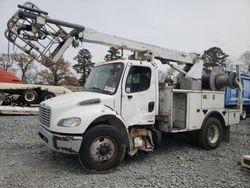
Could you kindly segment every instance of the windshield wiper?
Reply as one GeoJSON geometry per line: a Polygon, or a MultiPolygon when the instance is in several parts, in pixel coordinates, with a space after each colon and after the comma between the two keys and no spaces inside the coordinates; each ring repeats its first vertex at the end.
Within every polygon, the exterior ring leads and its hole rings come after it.
{"type": "Polygon", "coordinates": [[[99,93],[110,94],[110,91],[107,91],[97,87],[91,87],[86,90],[87,91],[89,90],[94,91],[99,93]]]}
{"type": "Polygon", "coordinates": [[[99,93],[103,93],[104,92],[103,89],[102,89],[98,87],[91,87],[87,89],[86,90],[86,91],[90,90],[88,91],[94,91],[99,93]]]}
{"type": "Polygon", "coordinates": [[[88,89],[101,91],[103,90],[97,87],[91,87],[88,89]]]}

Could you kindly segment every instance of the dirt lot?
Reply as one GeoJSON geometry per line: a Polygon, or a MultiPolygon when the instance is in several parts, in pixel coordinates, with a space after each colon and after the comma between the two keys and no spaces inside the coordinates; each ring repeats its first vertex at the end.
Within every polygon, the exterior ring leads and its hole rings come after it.
{"type": "Polygon", "coordinates": [[[164,135],[163,140],[162,147],[158,150],[152,153],[141,153],[133,157],[127,157],[123,163],[118,167],[110,172],[102,174],[90,174],[84,171],[79,164],[77,156],[65,155],[54,152],[47,149],[37,135],[37,127],[38,121],[36,116],[0,116],[0,148],[1,152],[0,157],[0,187],[143,187],[141,186],[150,187],[250,187],[250,170],[242,169],[238,163],[240,156],[244,154],[250,154],[250,118],[242,123],[237,127],[231,127],[231,139],[230,143],[223,143],[216,149],[212,151],[206,151],[199,148],[189,136],[177,134],[173,135],[164,135]]]}

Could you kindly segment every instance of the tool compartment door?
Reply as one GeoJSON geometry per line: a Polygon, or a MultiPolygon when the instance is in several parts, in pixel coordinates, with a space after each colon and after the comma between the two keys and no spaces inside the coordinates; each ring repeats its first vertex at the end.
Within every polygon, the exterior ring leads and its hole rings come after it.
{"type": "Polygon", "coordinates": [[[240,110],[234,109],[228,109],[228,125],[239,124],[240,120],[240,110]]]}
{"type": "Polygon", "coordinates": [[[208,92],[202,92],[202,109],[223,109],[224,107],[224,92],[212,92],[206,91],[208,92]]]}
{"type": "Polygon", "coordinates": [[[188,104],[188,111],[187,124],[188,130],[196,130],[201,128],[203,120],[204,120],[205,115],[201,108],[202,98],[201,100],[202,96],[201,92],[191,92],[189,93],[188,104]]]}

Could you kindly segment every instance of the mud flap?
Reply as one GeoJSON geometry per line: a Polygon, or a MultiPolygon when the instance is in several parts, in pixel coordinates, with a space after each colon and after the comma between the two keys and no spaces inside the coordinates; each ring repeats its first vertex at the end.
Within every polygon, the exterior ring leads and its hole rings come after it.
{"type": "Polygon", "coordinates": [[[226,126],[225,128],[224,126],[223,132],[223,136],[222,141],[226,142],[227,143],[231,142],[230,141],[230,126],[226,126]]]}
{"type": "Polygon", "coordinates": [[[154,149],[159,149],[159,148],[161,144],[162,137],[161,132],[156,129],[152,127],[150,127],[151,133],[152,131],[152,136],[154,145],[154,149]]]}

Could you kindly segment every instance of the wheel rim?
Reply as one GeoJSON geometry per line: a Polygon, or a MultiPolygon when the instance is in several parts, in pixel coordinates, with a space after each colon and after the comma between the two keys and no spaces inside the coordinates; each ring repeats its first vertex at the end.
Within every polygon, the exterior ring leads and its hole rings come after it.
{"type": "Polygon", "coordinates": [[[214,144],[218,141],[219,137],[219,128],[215,125],[213,124],[209,127],[208,132],[208,139],[210,143],[214,144]]]}
{"type": "Polygon", "coordinates": [[[35,95],[33,93],[29,92],[25,94],[25,100],[30,102],[34,101],[35,97],[35,95]]]}
{"type": "Polygon", "coordinates": [[[90,148],[89,147],[91,157],[94,161],[99,162],[104,162],[110,160],[115,154],[115,148],[116,148],[114,143],[112,139],[108,137],[98,137],[91,143],[90,148]]]}

